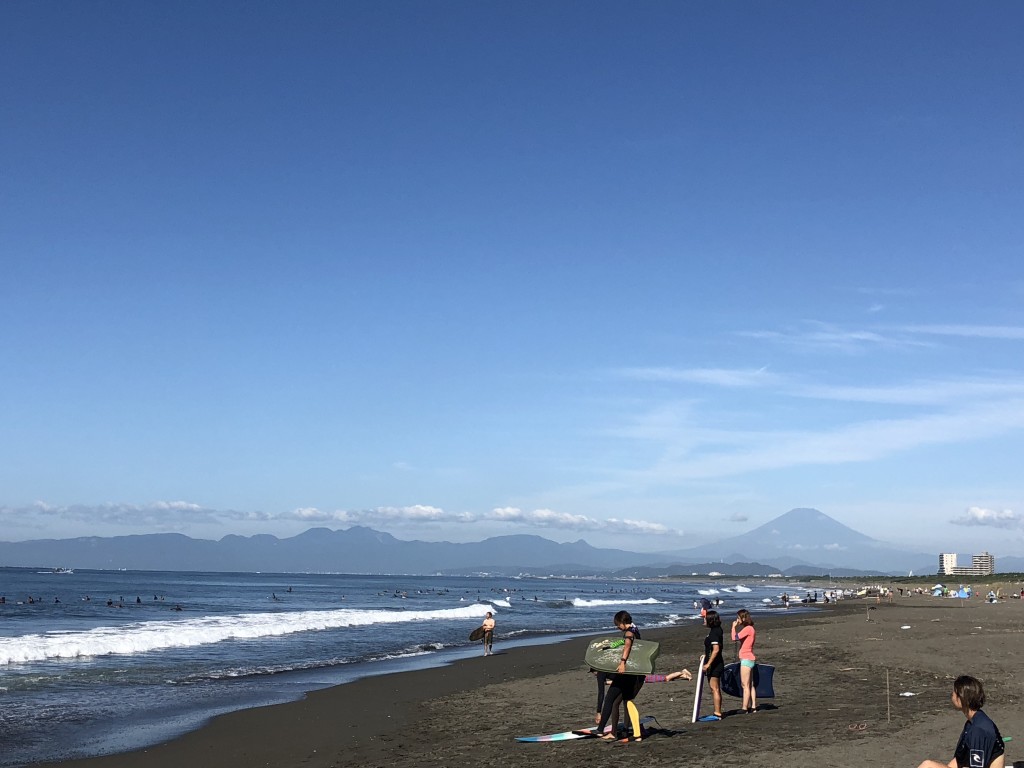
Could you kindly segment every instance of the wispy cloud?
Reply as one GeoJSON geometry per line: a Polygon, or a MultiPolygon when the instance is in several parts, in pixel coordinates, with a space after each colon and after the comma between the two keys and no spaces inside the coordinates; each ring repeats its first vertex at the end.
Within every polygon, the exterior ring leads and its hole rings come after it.
{"type": "Polygon", "coordinates": [[[930,342],[914,338],[912,334],[905,331],[877,329],[847,329],[831,324],[818,321],[805,321],[802,327],[787,331],[765,330],[741,331],[736,334],[743,337],[771,342],[794,348],[799,348],[811,351],[829,351],[850,354],[859,354],[876,348],[902,348],[931,346],[930,342]]]}
{"type": "Polygon", "coordinates": [[[949,325],[916,325],[904,326],[901,330],[908,333],[931,335],[1010,340],[1024,340],[1024,327],[1016,326],[962,325],[951,324],[949,325]]]}
{"type": "Polygon", "coordinates": [[[751,472],[801,466],[825,465],[878,460],[916,447],[964,442],[998,435],[1024,428],[1024,399],[993,401],[963,408],[952,412],[925,415],[915,418],[865,421],[817,431],[772,431],[735,433],[728,435],[694,426],[684,429],[683,451],[678,443],[667,445],[662,460],[650,469],[627,474],[635,483],[676,483],[687,480],[740,475],[751,472]],[[722,450],[723,442],[731,436],[730,450],[722,450]]]}
{"type": "Polygon", "coordinates": [[[782,381],[781,377],[768,371],[766,366],[756,369],[687,368],[657,367],[635,368],[626,368],[619,371],[620,376],[637,380],[649,381],[705,384],[731,388],[756,387],[775,385],[782,381]]]}
{"type": "MultiPolygon", "coordinates": [[[[896,326],[877,326],[866,328],[847,328],[822,321],[808,320],[791,330],[758,330],[738,331],[738,336],[771,342],[789,347],[811,351],[827,351],[847,353],[862,353],[875,349],[923,348],[934,347],[938,343],[932,337],[978,338],[1015,341],[1024,340],[1024,327],[962,324],[912,324],[896,326]]],[[[869,313],[877,313],[884,309],[883,305],[876,303],[867,308],[869,313]]]]}
{"type": "Polygon", "coordinates": [[[856,288],[857,293],[869,296],[878,296],[889,297],[908,298],[918,295],[918,290],[907,288],[889,288],[867,287],[856,288]]]}
{"type": "Polygon", "coordinates": [[[1024,396],[1024,381],[1019,377],[1005,378],[994,377],[988,378],[925,380],[887,386],[821,385],[802,385],[794,387],[791,392],[794,396],[837,401],[908,405],[938,405],[988,399],[1024,396]]]}
{"type": "Polygon", "coordinates": [[[949,520],[952,524],[964,526],[982,526],[1009,529],[1014,529],[1024,527],[1024,519],[1012,510],[994,510],[978,507],[969,507],[963,516],[949,520]]]}
{"type": "Polygon", "coordinates": [[[273,518],[268,514],[257,511],[217,510],[187,501],[156,501],[145,504],[113,503],[94,505],[52,505],[43,501],[38,501],[27,507],[0,507],[0,516],[17,516],[20,521],[30,518],[41,521],[89,524],[97,527],[108,526],[127,528],[143,528],[160,531],[178,531],[197,524],[222,524],[226,521],[268,521],[273,518]]]}

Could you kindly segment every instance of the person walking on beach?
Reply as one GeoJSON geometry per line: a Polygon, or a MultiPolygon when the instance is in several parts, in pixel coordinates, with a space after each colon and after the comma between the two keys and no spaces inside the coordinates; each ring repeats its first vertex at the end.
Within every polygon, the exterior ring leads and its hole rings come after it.
{"type": "Polygon", "coordinates": [[[495,621],[491,612],[488,611],[481,625],[484,631],[483,641],[484,647],[484,656],[492,655],[492,650],[493,634],[495,626],[495,621]]]}
{"type": "Polygon", "coordinates": [[[1005,763],[1003,738],[995,724],[982,710],[985,702],[985,696],[982,683],[974,677],[963,675],[956,678],[951,695],[951,705],[963,713],[967,720],[959,739],[953,757],[948,763],[932,760],[926,760],[920,764],[919,768],[1004,768],[1005,763]]]}
{"type": "Polygon", "coordinates": [[[708,719],[719,720],[723,717],[722,704],[721,679],[724,673],[724,658],[722,654],[724,635],[721,625],[721,619],[717,611],[708,609],[703,620],[709,631],[704,640],[704,660],[703,669],[712,693],[714,711],[708,719]]]}
{"type": "Polygon", "coordinates": [[[743,694],[742,707],[748,714],[757,711],[756,689],[753,683],[753,674],[756,663],[756,658],[753,652],[756,633],[750,613],[745,609],[740,609],[737,613],[737,619],[732,623],[731,634],[732,640],[741,642],[738,653],[740,663],[740,671],[743,694]]]}

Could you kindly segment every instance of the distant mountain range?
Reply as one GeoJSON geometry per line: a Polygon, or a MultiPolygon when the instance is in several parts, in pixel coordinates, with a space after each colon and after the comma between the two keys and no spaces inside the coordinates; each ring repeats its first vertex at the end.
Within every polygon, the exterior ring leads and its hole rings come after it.
{"type": "MultiPolygon", "coordinates": [[[[643,578],[717,573],[725,576],[810,575],[850,575],[936,573],[938,555],[900,550],[859,533],[815,509],[794,509],[747,533],[707,545],[672,552],[646,553],[596,548],[582,540],[563,544],[533,535],[498,536],[476,543],[408,541],[359,525],[341,531],[317,527],[291,538],[229,535],[217,541],[190,538],[180,534],[164,534],[0,542],[0,566],[61,567],[97,569],[269,572],[334,572],[376,574],[458,574],[606,576],[643,578]]],[[[1001,571],[1024,570],[1022,558],[996,559],[1001,571]]]]}

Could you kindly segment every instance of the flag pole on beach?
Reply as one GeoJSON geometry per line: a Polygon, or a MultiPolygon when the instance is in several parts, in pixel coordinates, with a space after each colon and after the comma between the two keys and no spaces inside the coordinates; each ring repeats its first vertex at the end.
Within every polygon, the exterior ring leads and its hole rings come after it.
{"type": "Polygon", "coordinates": [[[890,686],[889,670],[890,669],[886,668],[886,687],[887,709],[887,723],[891,723],[891,709],[890,686]]]}

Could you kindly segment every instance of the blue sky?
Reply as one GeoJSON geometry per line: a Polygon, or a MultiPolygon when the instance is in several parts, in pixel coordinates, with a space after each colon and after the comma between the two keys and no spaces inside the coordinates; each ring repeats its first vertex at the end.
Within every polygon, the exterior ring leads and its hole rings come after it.
{"type": "Polygon", "coordinates": [[[529,3],[11,2],[0,5],[3,124],[0,141],[0,540],[173,531],[204,538],[366,524],[404,538],[462,541],[521,532],[639,550],[678,549],[743,532],[797,506],[813,506],[865,534],[918,549],[1024,555],[1024,107],[1021,3],[529,3]]]}

